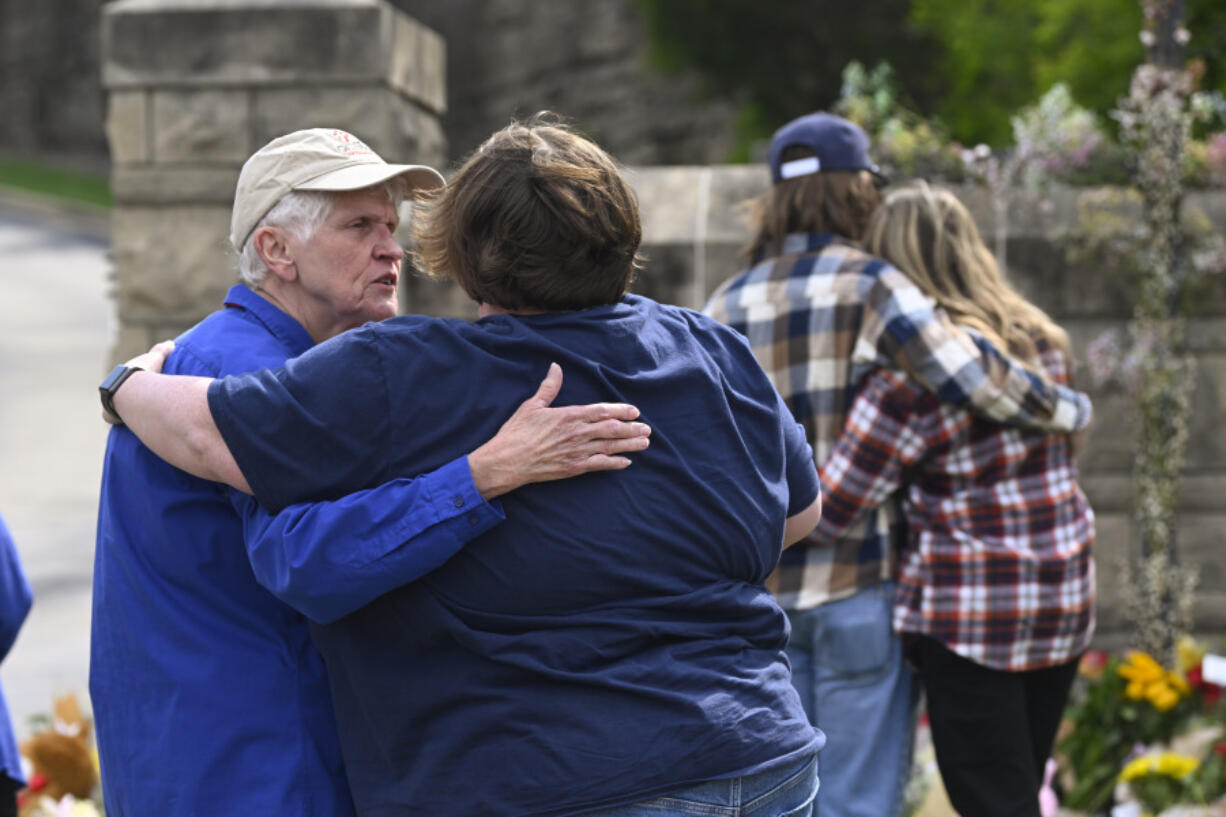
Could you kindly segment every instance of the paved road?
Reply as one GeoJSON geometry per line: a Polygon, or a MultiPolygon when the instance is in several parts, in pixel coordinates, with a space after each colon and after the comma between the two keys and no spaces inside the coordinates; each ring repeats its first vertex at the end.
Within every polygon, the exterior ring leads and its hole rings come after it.
{"type": "Polygon", "coordinates": [[[36,596],[32,613],[0,672],[19,735],[25,735],[28,716],[49,711],[52,695],[75,691],[87,703],[88,631],[95,518],[106,431],[100,420],[95,388],[102,376],[110,343],[113,305],[107,296],[107,242],[65,225],[0,209],[0,509],[13,533],[36,596]]]}

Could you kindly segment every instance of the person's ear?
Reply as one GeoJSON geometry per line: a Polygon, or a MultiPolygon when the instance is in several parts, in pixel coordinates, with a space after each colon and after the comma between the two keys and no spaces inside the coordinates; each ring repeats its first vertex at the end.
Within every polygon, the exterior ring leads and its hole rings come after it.
{"type": "Polygon", "coordinates": [[[289,235],[281,228],[274,225],[266,225],[257,229],[252,237],[253,247],[271,274],[283,281],[290,282],[296,280],[298,274],[289,243],[289,235]]]}

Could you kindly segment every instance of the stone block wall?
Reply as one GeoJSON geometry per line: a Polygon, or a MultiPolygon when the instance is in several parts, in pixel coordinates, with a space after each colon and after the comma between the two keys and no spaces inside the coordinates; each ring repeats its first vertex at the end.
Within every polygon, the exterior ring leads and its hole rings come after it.
{"type": "Polygon", "coordinates": [[[0,112],[0,151],[21,156],[34,154],[58,156],[60,165],[98,172],[107,164],[102,129],[103,96],[98,79],[99,47],[98,28],[102,5],[99,0],[55,0],[33,3],[23,0],[0,0],[0,112]]]}
{"type": "Polygon", "coordinates": [[[106,130],[112,157],[112,236],[118,333],[111,357],[122,361],[162,338],[172,337],[218,307],[227,288],[237,281],[236,262],[227,240],[230,211],[240,166],[250,154],[277,135],[305,127],[338,127],[355,133],[388,160],[443,166],[447,147],[438,119],[446,108],[445,47],[440,36],[380,0],[312,0],[291,5],[260,0],[117,0],[104,6],[102,21],[103,82],[108,95],[106,130]]]}
{"type": "Polygon", "coordinates": [[[725,89],[707,87],[694,72],[663,74],[652,68],[645,25],[634,0],[389,0],[392,4],[441,33],[447,39],[450,107],[443,123],[456,159],[466,156],[494,130],[506,125],[512,117],[525,117],[545,108],[563,114],[625,162],[637,164],[702,164],[726,161],[736,142],[735,120],[744,103],[725,89]]]}
{"type": "MultiPolygon", "coordinates": [[[[387,0],[394,7],[445,37],[449,109],[442,122],[455,159],[468,153],[492,131],[510,120],[546,108],[565,114],[626,161],[642,164],[723,162],[735,143],[734,122],[743,102],[718,89],[705,87],[695,73],[663,75],[651,67],[643,21],[632,0],[387,0]]],[[[109,163],[102,121],[106,95],[99,81],[102,9],[120,0],[0,0],[0,131],[0,152],[37,158],[54,165],[104,173],[109,163]]],[[[290,35],[261,39],[244,33],[237,24],[226,36],[247,36],[251,53],[296,43],[290,35]]],[[[260,5],[311,7],[314,0],[268,0],[260,5]]],[[[187,42],[185,56],[204,48],[199,42],[187,42]]],[[[223,9],[225,3],[195,4],[223,9]]]]}

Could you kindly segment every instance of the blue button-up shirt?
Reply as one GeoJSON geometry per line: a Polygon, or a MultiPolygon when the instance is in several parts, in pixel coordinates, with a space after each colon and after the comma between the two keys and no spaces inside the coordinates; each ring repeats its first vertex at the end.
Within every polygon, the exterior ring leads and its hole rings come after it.
{"type": "MultiPolygon", "coordinates": [[[[90,680],[108,815],[348,815],[354,811],[343,768],[323,664],[311,642],[305,615],[329,622],[436,567],[470,539],[503,519],[500,507],[481,500],[463,457],[415,480],[401,480],[337,502],[294,507],[273,518],[246,495],[191,476],[160,461],[124,427],[110,431],[104,467],[97,534],[90,680]]],[[[280,365],[314,345],[302,326],[252,290],[238,285],[227,294],[226,306],[180,337],[164,369],[167,373],[218,376],[280,365]]]]}
{"type": "MultiPolygon", "coordinates": [[[[13,541],[4,521],[0,518],[0,662],[8,654],[32,604],[32,594],[30,586],[22,570],[13,541]]],[[[25,785],[13,730],[2,689],[0,689],[0,776],[6,776],[21,786],[25,785]]]]}

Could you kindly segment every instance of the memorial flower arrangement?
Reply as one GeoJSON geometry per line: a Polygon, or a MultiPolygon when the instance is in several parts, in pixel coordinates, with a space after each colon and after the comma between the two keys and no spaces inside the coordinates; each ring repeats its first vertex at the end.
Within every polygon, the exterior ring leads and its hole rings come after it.
{"type": "Polygon", "coordinates": [[[1186,638],[1179,643],[1175,665],[1167,668],[1146,652],[1132,650],[1119,657],[1093,651],[1082,660],[1080,681],[1068,713],[1065,736],[1058,744],[1064,807],[1088,813],[1103,813],[1114,800],[1135,799],[1147,813],[1157,814],[1175,804],[1211,804],[1226,795],[1226,720],[1221,687],[1203,679],[1204,646],[1186,638]]]}
{"type": "Polygon", "coordinates": [[[1153,755],[1144,755],[1129,762],[1119,775],[1119,780],[1128,785],[1132,793],[1148,813],[1156,814],[1172,806],[1186,801],[1190,780],[1200,764],[1197,758],[1166,752],[1153,755]]]}
{"type": "Polygon", "coordinates": [[[1144,810],[1145,814],[1157,815],[1176,806],[1207,805],[1220,799],[1226,792],[1226,741],[1219,741],[1213,745],[1203,758],[1168,752],[1140,756],[1129,762],[1120,773],[1119,780],[1144,810]]]}

